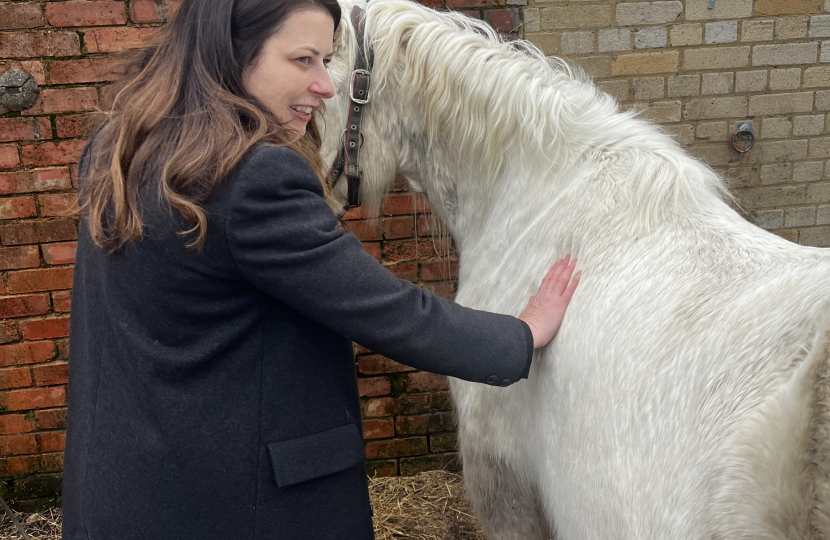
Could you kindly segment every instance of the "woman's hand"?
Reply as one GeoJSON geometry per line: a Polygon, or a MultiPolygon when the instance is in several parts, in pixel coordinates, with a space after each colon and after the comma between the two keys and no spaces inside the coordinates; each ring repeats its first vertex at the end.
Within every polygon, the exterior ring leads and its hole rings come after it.
{"type": "Polygon", "coordinates": [[[559,329],[570,301],[580,280],[581,272],[576,273],[571,282],[577,259],[571,259],[569,254],[563,259],[558,260],[544,278],[536,295],[531,297],[526,307],[518,318],[528,324],[533,336],[534,348],[543,347],[551,341],[559,329]]]}

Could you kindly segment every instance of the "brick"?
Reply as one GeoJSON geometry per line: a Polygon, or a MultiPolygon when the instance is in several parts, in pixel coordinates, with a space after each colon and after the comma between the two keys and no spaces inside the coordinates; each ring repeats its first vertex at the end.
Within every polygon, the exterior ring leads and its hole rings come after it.
{"type": "Polygon", "coordinates": [[[426,454],[428,450],[427,441],[426,437],[412,437],[381,441],[372,441],[365,444],[365,454],[367,459],[389,458],[396,457],[420,455],[426,454]]]}
{"type": "Polygon", "coordinates": [[[89,87],[77,87],[79,88],[59,89],[45,89],[41,90],[37,101],[33,107],[21,112],[28,115],[48,114],[83,111],[90,111],[95,110],[98,106],[98,98],[96,89],[89,87]]]}
{"type": "Polygon", "coordinates": [[[380,355],[373,354],[359,357],[358,362],[358,369],[359,373],[369,375],[374,375],[386,373],[393,373],[411,371],[415,371],[415,369],[404,365],[380,355]]]}
{"type": "Polygon", "coordinates": [[[774,35],[774,20],[744,20],[742,24],[741,41],[745,42],[762,41],[769,41],[773,39],[774,35]]]}
{"type": "Polygon", "coordinates": [[[400,472],[401,476],[411,476],[426,471],[437,470],[460,471],[461,465],[457,455],[452,453],[445,454],[434,454],[426,456],[401,458],[400,463],[400,472]]]}
{"type": "Polygon", "coordinates": [[[789,90],[798,89],[801,85],[801,68],[787,68],[785,69],[774,69],[770,71],[769,78],[769,86],[770,90],[789,90]]]}
{"type": "Polygon", "coordinates": [[[752,212],[747,216],[748,220],[757,226],[767,230],[777,229],[783,227],[784,221],[784,210],[759,210],[761,211],[752,212]]]}
{"type": "Polygon", "coordinates": [[[47,217],[66,216],[71,215],[77,201],[77,195],[72,192],[67,194],[60,194],[38,195],[38,200],[40,207],[40,213],[41,217],[47,217]]]}
{"type": "Polygon", "coordinates": [[[702,87],[701,92],[703,95],[724,94],[731,94],[734,89],[734,74],[730,72],[728,73],[704,73],[702,76],[702,87]]]}
{"type": "Polygon", "coordinates": [[[0,75],[11,69],[19,69],[28,72],[39,86],[46,85],[46,80],[45,73],[42,60],[25,60],[21,61],[9,60],[0,60],[0,75]]]}
{"type": "Polygon", "coordinates": [[[0,145],[0,169],[7,169],[17,167],[20,163],[17,146],[4,146],[0,145]]]}
{"type": "Polygon", "coordinates": [[[656,48],[666,47],[668,39],[668,31],[666,27],[648,27],[635,33],[635,49],[656,48]]]}
{"type": "Polygon", "coordinates": [[[815,87],[824,88],[830,87],[830,66],[818,66],[807,68],[804,73],[804,79],[803,88],[809,88],[815,87]]]}
{"type": "Polygon", "coordinates": [[[705,140],[713,142],[725,141],[728,135],[726,122],[702,122],[697,125],[696,136],[699,139],[705,140]]]}
{"type": "Polygon", "coordinates": [[[788,41],[803,38],[807,36],[808,28],[808,17],[804,16],[798,16],[796,17],[784,17],[776,19],[774,36],[776,40],[788,41]]]}
{"type": "Polygon", "coordinates": [[[821,0],[756,0],[754,8],[755,10],[755,15],[772,15],[791,14],[816,13],[820,11],[822,6],[821,0]]]}
{"type": "Polygon", "coordinates": [[[363,243],[364,252],[365,250],[369,255],[373,256],[376,260],[381,261],[382,257],[381,247],[379,243],[363,243]]]}
{"type": "Polygon", "coordinates": [[[421,263],[421,279],[424,281],[441,281],[459,277],[458,276],[458,261],[442,261],[438,262],[421,263]]]}
{"type": "Polygon", "coordinates": [[[114,81],[121,77],[117,71],[118,67],[117,61],[113,58],[106,57],[104,58],[90,58],[84,59],[55,61],[51,64],[50,75],[50,80],[52,84],[67,84],[114,81]]]}
{"type": "Polygon", "coordinates": [[[826,225],[830,224],[830,205],[823,205],[818,207],[817,212],[817,225],[826,225]]]}
{"type": "Polygon", "coordinates": [[[362,378],[358,379],[358,388],[360,397],[379,396],[389,394],[391,391],[391,386],[389,380],[385,377],[375,377],[373,378],[362,378]]]}
{"type": "Polygon", "coordinates": [[[758,208],[788,206],[802,204],[806,203],[807,185],[782,185],[780,186],[758,187],[752,187],[741,190],[737,195],[746,207],[751,208],[758,208]]]}
{"type": "Polygon", "coordinates": [[[365,418],[372,418],[392,416],[395,412],[396,406],[396,399],[389,397],[385,397],[381,398],[375,398],[366,400],[362,405],[362,413],[365,418]]]}
{"type": "Polygon", "coordinates": [[[22,193],[61,190],[66,190],[72,188],[69,170],[65,167],[56,168],[38,169],[30,171],[24,171],[13,173],[0,173],[0,186],[7,185],[10,187],[10,192],[22,193]]]}
{"type": "Polygon", "coordinates": [[[809,140],[809,158],[830,158],[830,137],[826,137],[824,138],[814,138],[809,140]]]}
{"type": "Polygon", "coordinates": [[[27,433],[33,430],[32,422],[22,414],[5,414],[0,416],[0,434],[6,435],[20,433],[27,433]]]}
{"type": "Polygon", "coordinates": [[[46,2],[46,17],[50,24],[57,27],[75,27],[120,25],[126,23],[126,12],[124,2],[110,1],[70,1],[66,2],[46,2]]]}
{"type": "Polygon", "coordinates": [[[605,55],[601,56],[582,56],[570,59],[572,63],[573,63],[580,67],[589,77],[596,78],[609,77],[612,73],[612,57],[605,55]]]}
{"type": "Polygon", "coordinates": [[[65,444],[66,433],[62,431],[60,432],[56,432],[38,433],[36,436],[38,440],[39,452],[56,452],[64,450],[65,444]]]}
{"type": "Polygon", "coordinates": [[[404,393],[421,392],[426,392],[436,390],[448,390],[448,382],[446,376],[424,372],[402,374],[396,383],[400,384],[400,388],[404,393]]]}
{"type": "Polygon", "coordinates": [[[52,220],[52,221],[28,223],[22,223],[4,226],[0,226],[0,239],[5,246],[14,245],[73,240],[77,240],[77,230],[74,222],[70,220],[52,220]]]}
{"type": "Polygon", "coordinates": [[[738,33],[738,21],[721,21],[719,22],[711,22],[705,24],[705,43],[709,44],[728,43],[736,42],[738,33]]]}
{"type": "Polygon", "coordinates": [[[516,32],[520,25],[520,21],[518,9],[512,8],[507,9],[498,9],[488,10],[484,12],[484,20],[498,31],[503,33],[516,32]]]}
{"type": "Polygon", "coordinates": [[[669,23],[674,21],[679,17],[683,10],[683,4],[679,1],[655,1],[650,2],[619,3],[616,7],[616,23],[620,26],[631,26],[636,25],[669,23]]]}
{"type": "Polygon", "coordinates": [[[45,244],[41,246],[45,262],[50,265],[58,265],[73,264],[75,261],[75,256],[77,248],[77,242],[68,242],[66,243],[45,244]]]}
{"type": "Polygon", "coordinates": [[[71,56],[80,54],[80,42],[76,32],[53,31],[51,32],[41,32],[0,34],[0,58],[31,58],[65,56],[71,56]]]}
{"type": "Polygon", "coordinates": [[[36,385],[40,387],[64,384],[68,383],[68,363],[64,362],[60,363],[38,366],[33,368],[36,385]]]}
{"type": "Polygon", "coordinates": [[[381,231],[384,239],[388,240],[408,238],[412,237],[414,232],[414,218],[410,216],[384,218],[381,223],[381,231]]]}
{"type": "Polygon", "coordinates": [[[780,162],[785,160],[790,161],[802,160],[807,158],[808,145],[806,140],[785,140],[781,141],[758,141],[752,151],[753,158],[759,163],[765,163],[780,162]]]}
{"type": "Polygon", "coordinates": [[[618,101],[627,101],[629,98],[629,84],[627,80],[605,80],[601,81],[595,81],[595,85],[618,101]]]}
{"type": "Polygon", "coordinates": [[[429,211],[429,206],[421,196],[413,194],[392,194],[384,197],[382,212],[384,216],[388,216],[417,213],[424,213],[429,211]]]}
{"type": "Polygon", "coordinates": [[[818,43],[790,43],[786,44],[762,45],[753,45],[752,66],[777,65],[806,64],[811,64],[816,62],[818,47],[818,43]]]}
{"type": "Polygon", "coordinates": [[[150,23],[165,22],[175,11],[180,4],[180,1],[176,0],[171,1],[167,0],[134,0],[130,2],[130,13],[132,21],[136,23],[150,23]]]}
{"type": "Polygon", "coordinates": [[[56,291],[51,293],[53,306],[54,311],[60,313],[65,313],[70,312],[71,308],[71,291],[56,291]]]}
{"type": "Polygon", "coordinates": [[[456,432],[447,432],[445,433],[440,433],[432,434],[428,437],[429,443],[430,451],[434,453],[439,452],[449,452],[458,450],[458,442],[456,432]]]}
{"type": "Polygon", "coordinates": [[[712,98],[692,99],[686,105],[684,112],[684,118],[696,120],[703,119],[725,118],[734,117],[742,117],[746,116],[747,104],[747,97],[718,97],[712,98]]]}
{"type": "Polygon", "coordinates": [[[450,242],[445,239],[425,239],[421,238],[417,240],[408,240],[392,242],[388,242],[384,248],[384,257],[387,261],[392,262],[409,261],[419,259],[429,259],[439,257],[448,253],[450,248],[450,242]]]}
{"type": "Polygon", "coordinates": [[[22,270],[9,273],[7,285],[9,293],[16,294],[39,291],[47,291],[64,289],[68,289],[72,287],[73,268],[48,268],[44,269],[22,270]]]}
{"type": "Polygon", "coordinates": [[[6,390],[16,388],[22,388],[32,386],[32,378],[30,368],[12,368],[10,369],[4,369],[0,370],[0,390],[6,390]]]}
{"type": "Polygon", "coordinates": [[[823,203],[830,200],[830,183],[812,183],[810,184],[806,184],[807,190],[805,204],[816,204],[823,203]]]}
{"type": "Polygon", "coordinates": [[[824,37],[830,37],[830,15],[818,15],[810,17],[809,26],[809,38],[824,37]]]}
{"type": "Polygon", "coordinates": [[[28,145],[22,147],[23,165],[45,166],[64,165],[78,162],[79,158],[87,141],[79,140],[69,141],[53,142],[28,145]]]}
{"type": "Polygon", "coordinates": [[[589,31],[581,31],[579,32],[567,32],[562,34],[561,39],[561,54],[580,54],[593,53],[595,40],[594,33],[589,31]]]}
{"type": "Polygon", "coordinates": [[[737,47],[706,48],[696,49],[688,49],[684,51],[684,69],[689,71],[694,70],[707,70],[728,69],[745,67],[749,65],[750,47],[746,46],[741,46],[737,47]]]}
{"type": "Polygon", "coordinates": [[[735,75],[735,93],[752,92],[756,92],[763,91],[767,85],[767,71],[747,71],[745,72],[737,72],[735,75]]]}
{"type": "Polygon", "coordinates": [[[786,138],[790,136],[792,127],[791,122],[786,118],[774,118],[764,118],[762,124],[761,135],[763,139],[786,138]]]}
{"type": "Polygon", "coordinates": [[[0,142],[21,141],[51,139],[51,126],[48,118],[0,118],[0,142]]]}
{"type": "Polygon", "coordinates": [[[373,420],[363,420],[363,439],[365,440],[387,438],[395,436],[395,428],[392,418],[387,419],[373,420]]]}
{"type": "Polygon", "coordinates": [[[68,337],[69,335],[69,317],[61,317],[59,318],[31,321],[21,325],[21,329],[24,339],[31,340],[38,340],[42,339],[68,337]]]}
{"type": "Polygon", "coordinates": [[[0,220],[16,219],[30,217],[36,215],[36,209],[33,197],[17,197],[0,199],[0,220]]]}
{"type": "Polygon", "coordinates": [[[0,270],[8,270],[34,268],[40,266],[40,260],[37,246],[22,246],[18,247],[0,247],[0,270]]]}
{"type": "Polygon", "coordinates": [[[631,49],[631,31],[627,29],[600,29],[598,36],[598,49],[600,52],[621,51],[626,51],[631,49]]]}
{"type": "Polygon", "coordinates": [[[426,284],[423,288],[430,291],[438,297],[447,299],[454,300],[455,290],[455,286],[451,283],[432,283],[426,284]]]}
{"type": "Polygon", "coordinates": [[[800,231],[798,243],[804,245],[818,247],[826,247],[830,246],[830,227],[816,227],[805,229],[800,231]]]}
{"type": "Polygon", "coordinates": [[[94,126],[100,118],[96,115],[90,114],[76,114],[72,115],[59,116],[55,118],[56,129],[58,138],[75,138],[82,137],[86,138],[91,136],[94,131],[94,126]]]}
{"type": "Polygon", "coordinates": [[[821,180],[824,167],[824,163],[820,161],[815,162],[804,162],[793,164],[793,172],[792,179],[793,183],[813,182],[821,180]]]}
{"type": "Polygon", "coordinates": [[[119,28],[103,28],[91,30],[84,33],[83,40],[85,48],[87,53],[112,53],[121,52],[131,48],[142,46],[147,43],[158,30],[157,28],[117,27],[119,28]]]}
{"type": "Polygon", "coordinates": [[[0,5],[0,30],[17,30],[35,28],[43,26],[44,22],[42,11],[40,4],[2,2],[0,5]]]}
{"type": "Polygon", "coordinates": [[[48,294],[38,294],[36,295],[4,296],[0,296],[0,317],[5,318],[22,317],[45,314],[50,310],[50,304],[48,294]]]}
{"type": "MultiPolygon", "coordinates": [[[[18,325],[16,321],[0,319],[0,344],[3,344],[17,341],[20,339],[20,335],[18,325]]],[[[2,347],[0,347],[0,361],[2,361],[3,355],[2,347]]],[[[5,287],[0,287],[4,293],[5,291],[5,287]]]]}
{"type": "Polygon", "coordinates": [[[457,426],[453,414],[449,412],[411,416],[399,416],[395,418],[395,430],[398,435],[418,435],[455,430],[457,426]]]}
{"type": "Polygon", "coordinates": [[[7,477],[14,477],[32,474],[40,470],[40,460],[38,455],[22,455],[20,456],[13,456],[5,458],[0,458],[0,476],[7,477]]]}
{"type": "Polygon", "coordinates": [[[0,436],[0,455],[5,456],[24,454],[33,454],[38,452],[37,440],[35,434],[19,434],[15,435],[10,435],[0,436]]]}
{"type": "Polygon", "coordinates": [[[702,43],[703,30],[701,24],[681,24],[671,26],[669,33],[669,42],[672,47],[676,47],[694,45],[698,45],[702,43]]]}
{"type": "Polygon", "coordinates": [[[764,185],[780,184],[788,182],[792,175],[792,164],[786,163],[770,165],[763,165],[760,172],[761,184],[764,185]]]}
{"type": "Polygon", "coordinates": [[[793,123],[793,134],[797,136],[812,135],[819,135],[824,131],[825,121],[825,115],[795,116],[793,123]]]}
{"type": "Polygon", "coordinates": [[[664,131],[675,139],[680,144],[684,146],[694,143],[694,126],[691,124],[682,124],[676,125],[667,125],[663,127],[664,131]]]}
{"type": "Polygon", "coordinates": [[[813,94],[810,92],[802,92],[798,93],[773,94],[750,96],[748,114],[750,116],[775,115],[812,111],[813,105],[813,94]]]}
{"type": "Polygon", "coordinates": [[[16,411],[64,406],[66,403],[66,396],[65,387],[50,387],[48,388],[40,388],[20,390],[13,390],[0,396],[0,405],[5,405],[8,411],[16,411]]]}
{"type": "Polygon", "coordinates": [[[366,473],[369,478],[396,477],[397,475],[397,462],[394,460],[370,460],[366,462],[366,473]]]}
{"type": "Polygon", "coordinates": [[[668,95],[671,97],[685,97],[697,95],[700,93],[700,75],[676,75],[668,78],[668,95]]]}
{"type": "Polygon", "coordinates": [[[55,355],[55,349],[53,341],[37,341],[39,342],[14,344],[8,345],[0,345],[0,366],[23,365],[45,362],[51,360],[55,355]]]}
{"type": "Polygon", "coordinates": [[[65,429],[66,427],[67,409],[62,409],[40,410],[35,411],[35,421],[38,429],[42,430],[57,429],[65,429]]]}
{"type": "Polygon", "coordinates": [[[820,90],[815,92],[815,108],[819,111],[826,111],[830,110],[830,91],[826,90],[820,90]]]}
{"type": "Polygon", "coordinates": [[[39,470],[42,472],[63,472],[64,455],[62,451],[58,453],[42,454],[40,456],[40,461],[39,470]]]}
{"type": "Polygon", "coordinates": [[[540,9],[541,29],[546,30],[565,29],[570,30],[611,27],[613,20],[611,7],[606,5],[596,5],[578,6],[547,7],[540,9]]]}
{"type": "Polygon", "coordinates": [[[639,113],[640,117],[653,122],[660,123],[668,123],[680,121],[681,115],[681,101],[661,101],[659,102],[638,103],[633,106],[639,113]]]}
{"type": "Polygon", "coordinates": [[[677,52],[656,52],[621,55],[617,56],[612,62],[612,75],[616,76],[645,74],[668,73],[675,73],[677,70],[679,57],[677,52]]]}
{"type": "Polygon", "coordinates": [[[541,20],[538,8],[526,8],[522,10],[523,29],[525,33],[538,32],[541,30],[541,20]]]}

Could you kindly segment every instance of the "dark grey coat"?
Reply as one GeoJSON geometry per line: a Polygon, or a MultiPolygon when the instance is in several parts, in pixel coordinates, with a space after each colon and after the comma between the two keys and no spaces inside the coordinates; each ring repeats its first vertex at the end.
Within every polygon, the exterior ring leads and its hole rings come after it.
{"type": "Polygon", "coordinates": [[[467,309],[395,277],[363,251],[360,241],[343,231],[323,199],[320,183],[304,159],[286,148],[260,146],[250,152],[205,205],[209,215],[207,240],[202,254],[186,248],[177,233],[185,227],[180,217],[159,204],[152,185],[142,189],[145,237],[112,255],[94,246],[83,223],[77,256],[72,312],[68,434],[64,476],[64,539],[118,540],[367,539],[373,538],[364,462],[360,412],[351,340],[416,368],[483,383],[506,384],[527,376],[533,346],[528,326],[516,318],[467,309]]]}

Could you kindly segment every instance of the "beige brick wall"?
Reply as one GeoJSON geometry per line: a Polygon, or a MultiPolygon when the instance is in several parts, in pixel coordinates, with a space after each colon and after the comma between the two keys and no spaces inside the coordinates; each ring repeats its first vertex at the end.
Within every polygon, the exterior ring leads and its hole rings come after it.
{"type": "Polygon", "coordinates": [[[635,107],[644,117],[663,125],[687,150],[723,174],[748,220],[791,241],[814,246],[830,246],[830,29],[830,0],[716,0],[710,10],[710,0],[663,0],[650,2],[601,0],[567,3],[554,0],[508,0],[508,4],[519,5],[523,25],[520,35],[540,47],[547,54],[563,57],[583,68],[626,109],[635,107]],[[732,150],[725,141],[743,119],[753,123],[757,143],[748,158],[732,150]]]}

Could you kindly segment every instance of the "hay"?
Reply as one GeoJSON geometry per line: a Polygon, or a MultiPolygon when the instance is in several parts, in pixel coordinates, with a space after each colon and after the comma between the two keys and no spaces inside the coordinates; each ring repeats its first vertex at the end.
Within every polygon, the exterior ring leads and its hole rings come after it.
{"type": "MultiPolygon", "coordinates": [[[[485,540],[476,518],[472,514],[459,475],[444,471],[433,471],[407,477],[369,478],[370,495],[374,510],[374,521],[376,540],[485,540]]],[[[32,540],[60,540],[62,514],[58,507],[40,513],[30,514],[16,512],[16,516],[32,540]]],[[[0,540],[23,540],[8,517],[4,513],[0,522],[0,540]]]]}

